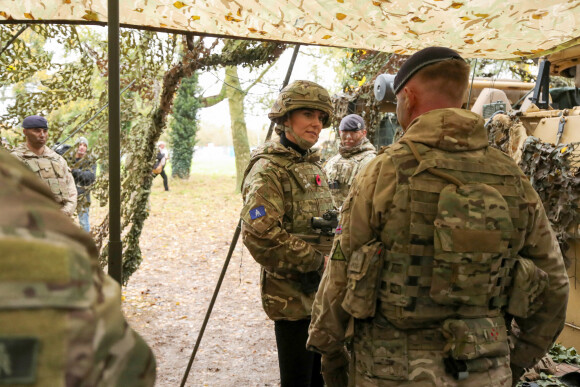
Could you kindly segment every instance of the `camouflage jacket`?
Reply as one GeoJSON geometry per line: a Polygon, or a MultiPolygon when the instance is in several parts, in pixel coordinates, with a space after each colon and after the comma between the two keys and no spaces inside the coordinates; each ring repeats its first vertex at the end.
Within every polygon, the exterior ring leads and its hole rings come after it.
{"type": "Polygon", "coordinates": [[[72,217],[76,209],[77,199],[77,192],[75,183],[69,167],[64,158],[45,145],[43,154],[39,156],[28,149],[26,143],[22,143],[13,150],[12,154],[24,163],[39,177],[49,186],[55,199],[61,206],[62,211],[72,217]]]}
{"type": "Polygon", "coordinates": [[[121,309],[121,288],[113,279],[103,273],[98,263],[96,247],[90,236],[75,225],[58,207],[49,188],[8,153],[0,148],[0,249],[1,253],[0,266],[0,384],[42,386],[153,386],[155,379],[155,360],[152,352],[140,336],[128,326],[121,309]]]}
{"type": "Polygon", "coordinates": [[[269,142],[253,152],[242,186],[244,205],[241,213],[243,241],[255,260],[262,265],[262,277],[261,290],[263,307],[269,317],[274,320],[295,320],[304,319],[310,316],[315,289],[306,290],[303,282],[313,277],[317,288],[320,277],[315,273],[322,267],[324,256],[330,251],[323,252],[316,246],[304,240],[314,235],[311,225],[311,217],[320,216],[326,211],[333,208],[333,204],[326,180],[319,164],[317,154],[311,151],[303,156],[279,143],[269,142]]]}
{"type": "MultiPolygon", "coordinates": [[[[365,320],[354,319],[354,333],[349,322],[353,319],[342,307],[345,296],[347,280],[347,268],[352,254],[373,239],[381,240],[389,250],[400,233],[406,232],[403,224],[386,227],[391,218],[398,217],[410,212],[394,203],[399,179],[408,178],[398,172],[392,153],[405,150],[399,142],[380,153],[356,179],[341,211],[342,233],[336,237],[330,260],[315,300],[307,346],[322,353],[333,354],[340,350],[347,336],[354,337],[354,355],[357,359],[355,376],[365,380],[385,379],[398,381],[388,385],[414,385],[413,375],[428,374],[447,379],[442,362],[431,359],[412,365],[414,353],[412,349],[439,349],[432,355],[441,357],[444,342],[436,326],[428,336],[426,330],[397,328],[384,319],[378,321],[379,316],[365,320]],[[368,351],[387,354],[390,366],[377,364],[368,351]],[[426,368],[425,373],[420,372],[422,367],[426,368]]],[[[509,356],[496,361],[510,361],[519,367],[529,367],[543,355],[558,336],[564,324],[568,290],[568,280],[560,250],[540,200],[527,179],[510,158],[489,146],[481,117],[468,111],[457,109],[439,109],[421,115],[412,122],[403,137],[428,148],[432,148],[457,160],[476,156],[481,157],[491,151],[496,159],[504,158],[506,167],[514,171],[513,180],[524,189],[517,197],[528,214],[525,228],[517,230],[521,235],[521,245],[517,247],[519,255],[529,259],[549,275],[549,286],[542,297],[544,302],[541,308],[529,318],[515,318],[522,331],[519,336],[513,338],[515,344],[509,356]]],[[[486,375],[472,385],[479,386],[498,384],[508,385],[509,369],[504,363],[496,368],[498,380],[488,380],[486,375]]],[[[387,275],[397,276],[400,271],[396,265],[390,265],[388,253],[384,268],[387,275]]],[[[442,385],[442,379],[429,380],[432,385],[442,385]]],[[[366,385],[357,379],[357,385],[366,385]]],[[[408,181],[401,180],[400,185],[408,181]]]]}
{"type": "Polygon", "coordinates": [[[364,138],[360,145],[350,148],[340,147],[339,153],[329,159],[325,164],[323,168],[326,174],[329,184],[330,190],[336,205],[340,206],[344,201],[347,195],[356,175],[362,170],[364,166],[376,156],[376,149],[368,139],[364,138]]]}

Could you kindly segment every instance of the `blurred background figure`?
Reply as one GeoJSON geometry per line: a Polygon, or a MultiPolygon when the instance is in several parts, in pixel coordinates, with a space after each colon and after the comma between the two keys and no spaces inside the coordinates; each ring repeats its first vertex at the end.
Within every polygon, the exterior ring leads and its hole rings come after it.
{"type": "Polygon", "coordinates": [[[156,175],[160,174],[163,179],[163,182],[165,191],[169,191],[168,182],[168,178],[164,170],[166,164],[169,159],[169,154],[166,148],[165,142],[159,140],[158,145],[158,153],[156,158],[157,160],[155,164],[152,172],[156,175]]]}
{"type": "Polygon", "coordinates": [[[49,186],[55,199],[61,206],[63,212],[72,217],[76,209],[77,199],[77,193],[73,176],[65,159],[46,145],[48,137],[48,123],[45,118],[37,115],[25,117],[22,124],[26,142],[19,145],[12,151],[12,154],[26,165],[49,186]]]}
{"type": "Polygon", "coordinates": [[[78,202],[77,209],[80,226],[86,231],[90,232],[89,210],[91,202],[90,189],[96,178],[96,164],[91,156],[87,154],[88,148],[88,140],[84,137],[80,137],[77,142],[76,152],[73,159],[71,160],[72,172],[74,179],[78,196],[78,202]]]}
{"type": "Polygon", "coordinates": [[[342,206],[356,175],[361,171],[366,164],[376,156],[376,149],[366,137],[367,131],[363,118],[356,114],[350,114],[343,118],[339,126],[339,130],[341,145],[339,149],[339,153],[330,158],[323,167],[329,182],[330,191],[337,206],[342,206]]]}

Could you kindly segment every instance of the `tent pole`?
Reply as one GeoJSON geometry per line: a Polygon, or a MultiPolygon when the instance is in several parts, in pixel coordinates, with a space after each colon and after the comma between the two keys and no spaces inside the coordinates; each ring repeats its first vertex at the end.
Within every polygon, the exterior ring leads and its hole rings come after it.
{"type": "MultiPolygon", "coordinates": [[[[294,49],[287,73],[282,86],[280,89],[281,90],[288,85],[291,74],[292,71],[299,51],[300,45],[301,44],[296,44],[294,48],[294,49]]],[[[270,124],[267,134],[265,142],[269,141],[272,135],[273,129],[275,125],[276,124],[272,121],[270,124]]]]}
{"type": "Polygon", "coordinates": [[[18,37],[21,34],[25,31],[28,26],[29,25],[24,25],[6,44],[2,49],[0,52],[0,57],[9,47],[18,37]]]}
{"type": "Polygon", "coordinates": [[[108,274],[122,285],[122,252],[120,210],[120,92],[120,79],[119,20],[119,0],[108,0],[108,55],[109,63],[108,67],[109,73],[108,78],[109,122],[109,215],[108,274]]]}
{"type": "MultiPolygon", "coordinates": [[[[227,270],[230,260],[238,241],[241,230],[242,220],[239,219],[230,245],[229,250],[213,294],[201,327],[193,350],[189,360],[188,364],[181,381],[180,387],[184,387],[191,369],[194,360],[199,347],[208,322],[227,270]]],[[[295,47],[293,55],[287,71],[285,79],[281,88],[282,89],[288,84],[299,49],[299,43],[295,47]]],[[[266,140],[267,142],[270,138],[272,131],[273,125],[271,125],[266,140]]]]}

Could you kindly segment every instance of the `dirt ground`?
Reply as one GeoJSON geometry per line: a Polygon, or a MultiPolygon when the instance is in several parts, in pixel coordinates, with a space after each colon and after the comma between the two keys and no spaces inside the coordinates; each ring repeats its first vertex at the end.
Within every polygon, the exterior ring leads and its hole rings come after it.
{"type": "MultiPolygon", "coordinates": [[[[123,292],[125,313],[131,326],[142,335],[153,349],[157,360],[157,386],[179,386],[186,368],[229,248],[241,208],[241,196],[234,193],[235,177],[228,175],[193,174],[189,181],[170,180],[170,191],[164,193],[161,178],[155,179],[151,200],[151,211],[141,238],[141,246],[144,258],[140,268],[132,277],[123,292]]],[[[261,307],[259,291],[259,266],[242,246],[240,239],[233,255],[210,319],[188,378],[186,386],[279,386],[277,357],[273,322],[267,318],[261,307]]]]}

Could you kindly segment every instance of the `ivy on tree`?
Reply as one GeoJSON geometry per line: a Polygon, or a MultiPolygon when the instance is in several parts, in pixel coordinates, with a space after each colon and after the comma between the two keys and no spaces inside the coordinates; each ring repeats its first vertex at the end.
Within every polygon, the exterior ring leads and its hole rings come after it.
{"type": "Polygon", "coordinates": [[[197,96],[199,92],[198,79],[198,75],[196,71],[192,76],[183,79],[175,100],[173,112],[173,120],[171,124],[170,144],[173,152],[172,157],[172,176],[184,179],[189,177],[192,162],[193,152],[193,148],[197,141],[196,136],[198,128],[197,113],[200,106],[200,102],[197,96]]]}

